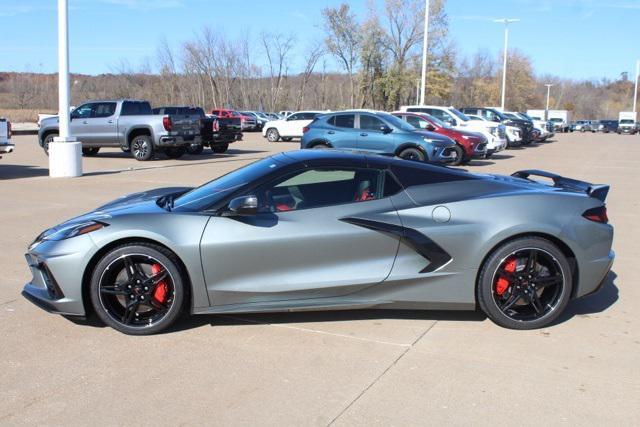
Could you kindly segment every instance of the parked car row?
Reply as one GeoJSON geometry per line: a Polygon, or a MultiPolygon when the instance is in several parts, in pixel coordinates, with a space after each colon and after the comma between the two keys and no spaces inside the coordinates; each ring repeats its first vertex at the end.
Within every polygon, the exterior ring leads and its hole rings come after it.
{"type": "Polygon", "coordinates": [[[268,122],[261,132],[269,142],[290,141],[295,138],[301,138],[301,148],[336,148],[369,151],[414,160],[458,165],[467,163],[473,159],[490,157],[495,153],[514,146],[544,141],[554,135],[552,124],[533,120],[524,113],[503,113],[493,108],[466,108],[459,110],[452,107],[415,105],[401,107],[399,111],[389,112],[370,110],[348,110],[335,112],[301,111],[292,113],[282,120],[268,122]]]}

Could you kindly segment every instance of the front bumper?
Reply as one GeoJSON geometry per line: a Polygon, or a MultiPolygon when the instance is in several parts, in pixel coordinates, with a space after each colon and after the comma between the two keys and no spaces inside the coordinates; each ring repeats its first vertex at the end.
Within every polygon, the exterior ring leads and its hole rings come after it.
{"type": "Polygon", "coordinates": [[[629,127],[618,127],[618,133],[623,134],[635,134],[637,131],[637,129],[629,127]]]}
{"type": "Polygon", "coordinates": [[[448,163],[452,162],[457,159],[454,151],[455,145],[451,145],[449,146],[443,146],[445,147],[436,146],[432,148],[429,154],[429,161],[437,163],[448,163]]]}
{"type": "Polygon", "coordinates": [[[32,275],[31,281],[24,286],[22,294],[33,303],[50,312],[75,316],[85,316],[86,312],[83,301],[82,288],[83,273],[90,259],[96,253],[97,248],[89,236],[85,235],[59,241],[45,241],[41,242],[31,249],[25,256],[32,275]]]}

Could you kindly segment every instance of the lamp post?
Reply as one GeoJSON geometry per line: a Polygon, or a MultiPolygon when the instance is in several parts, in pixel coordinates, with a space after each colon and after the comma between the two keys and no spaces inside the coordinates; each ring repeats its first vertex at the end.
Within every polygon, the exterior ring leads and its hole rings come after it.
{"type": "Polygon", "coordinates": [[[634,92],[633,107],[633,112],[636,113],[637,98],[638,88],[638,83],[640,72],[640,60],[637,60],[636,67],[635,88],[634,92]]]}
{"type": "Polygon", "coordinates": [[[501,19],[494,20],[494,22],[504,24],[505,28],[504,39],[503,69],[502,83],[501,104],[501,108],[504,112],[505,108],[505,99],[506,77],[507,62],[508,50],[508,42],[509,24],[520,21],[519,19],[509,18],[503,18],[501,19]]]}
{"type": "Polygon", "coordinates": [[[550,92],[550,88],[555,85],[553,84],[545,84],[545,85],[547,88],[546,106],[545,113],[545,121],[548,121],[549,110],[550,92]]]}
{"type": "Polygon", "coordinates": [[[429,10],[430,0],[425,0],[425,8],[424,27],[423,42],[422,63],[421,78],[420,101],[419,100],[420,105],[424,105],[425,101],[426,81],[427,56],[428,44],[428,34],[429,10]]]}
{"type": "Polygon", "coordinates": [[[49,146],[49,173],[51,177],[76,177],[82,175],[81,143],[70,135],[70,88],[69,84],[68,7],[68,0],[58,0],[58,47],[59,101],[58,105],[59,115],[59,134],[49,146]]]}

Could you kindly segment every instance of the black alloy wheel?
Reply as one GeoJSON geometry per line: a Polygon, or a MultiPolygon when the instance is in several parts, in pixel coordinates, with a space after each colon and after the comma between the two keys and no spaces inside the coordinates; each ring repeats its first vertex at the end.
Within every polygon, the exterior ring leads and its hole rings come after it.
{"type": "Polygon", "coordinates": [[[176,262],[175,256],[162,248],[141,244],[120,247],[106,255],[97,265],[93,273],[91,283],[91,299],[97,315],[108,325],[126,334],[145,335],[159,332],[172,324],[180,313],[184,295],[182,276],[176,262]]]}

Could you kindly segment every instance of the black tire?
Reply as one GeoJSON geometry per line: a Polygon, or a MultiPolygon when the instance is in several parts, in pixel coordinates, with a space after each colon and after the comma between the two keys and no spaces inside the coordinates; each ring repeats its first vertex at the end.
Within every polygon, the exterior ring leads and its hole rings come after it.
{"type": "Polygon", "coordinates": [[[464,151],[462,147],[458,145],[456,145],[453,149],[453,150],[456,154],[456,159],[452,162],[450,164],[455,166],[459,166],[465,162],[464,151]]]}
{"type": "Polygon", "coordinates": [[[268,141],[271,142],[277,142],[280,140],[280,136],[278,130],[275,128],[269,128],[266,132],[266,136],[268,141]]]}
{"type": "Polygon", "coordinates": [[[43,150],[48,157],[48,153],[49,143],[53,142],[54,138],[60,136],[56,133],[49,133],[44,137],[43,144],[43,150]]]}
{"type": "Polygon", "coordinates": [[[403,159],[413,161],[418,161],[425,162],[425,155],[422,151],[417,148],[413,147],[409,147],[402,150],[397,156],[403,159]]]}
{"type": "Polygon", "coordinates": [[[100,150],[100,147],[84,147],[83,146],[82,151],[83,156],[87,156],[88,157],[97,155],[100,150]]]}
{"type": "Polygon", "coordinates": [[[290,142],[294,139],[291,137],[282,137],[282,139],[281,137],[282,141],[286,142],[290,142]]]}
{"type": "Polygon", "coordinates": [[[520,238],[507,242],[492,252],[483,265],[477,282],[477,300],[482,311],[495,323],[506,328],[523,330],[541,328],[549,325],[564,311],[571,297],[573,279],[570,265],[562,251],[552,242],[544,238],[531,236],[520,238]],[[535,258],[530,254],[535,253],[535,258]]]}
{"type": "Polygon", "coordinates": [[[131,146],[130,150],[132,157],[139,161],[146,161],[151,160],[154,156],[154,149],[152,141],[150,136],[146,135],[137,135],[131,142],[131,146]]]}
{"type": "Polygon", "coordinates": [[[228,150],[229,146],[229,144],[222,144],[224,145],[220,145],[212,146],[211,148],[214,153],[220,154],[224,153],[228,150]]]}
{"type": "Polygon", "coordinates": [[[170,147],[165,149],[164,151],[166,156],[171,159],[178,159],[180,158],[186,153],[187,149],[183,146],[179,147],[170,147]]]}
{"type": "Polygon", "coordinates": [[[186,285],[178,258],[171,252],[160,246],[141,242],[126,244],[115,248],[102,257],[93,270],[90,283],[90,296],[93,307],[98,317],[107,325],[123,333],[131,335],[148,335],[157,333],[171,326],[183,311],[183,306],[186,299],[186,285]],[[161,294],[157,294],[159,285],[163,287],[161,294]],[[157,300],[160,295],[164,300],[157,300]],[[155,265],[159,270],[154,271],[155,265]]]}
{"type": "Polygon", "coordinates": [[[202,153],[204,149],[203,145],[201,144],[192,144],[188,146],[187,146],[186,150],[188,154],[194,155],[198,155],[202,153]]]}
{"type": "Polygon", "coordinates": [[[331,148],[328,144],[324,143],[316,143],[310,148],[315,149],[329,149],[331,148]]]}

